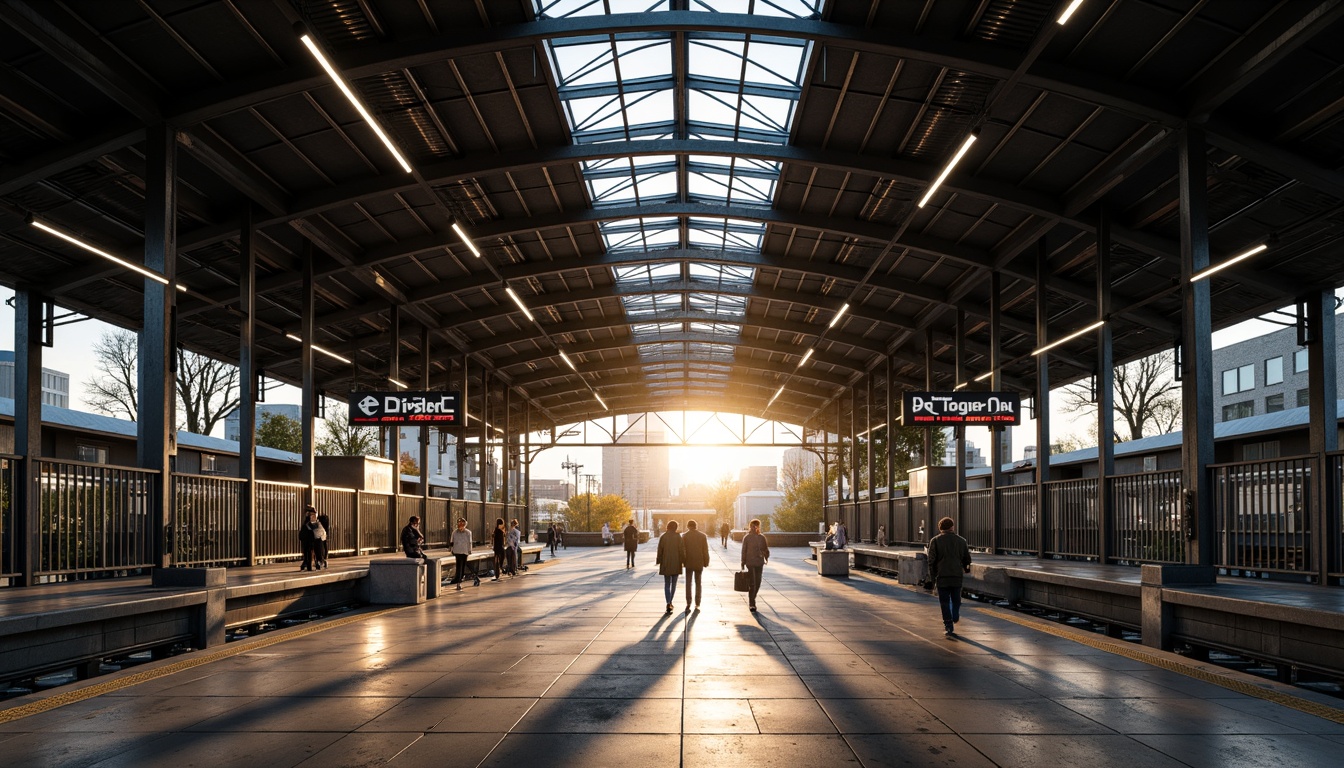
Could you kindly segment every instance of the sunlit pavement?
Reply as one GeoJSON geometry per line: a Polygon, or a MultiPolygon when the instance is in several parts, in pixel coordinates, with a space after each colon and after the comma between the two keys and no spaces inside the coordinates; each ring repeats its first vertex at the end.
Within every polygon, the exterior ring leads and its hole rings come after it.
{"type": "Polygon", "coordinates": [[[664,613],[663,582],[653,563],[655,542],[643,545],[634,570],[626,570],[621,547],[561,550],[558,558],[515,579],[484,583],[419,606],[391,610],[121,688],[115,675],[89,682],[109,688],[103,695],[0,725],[0,756],[14,766],[566,766],[1018,766],[1338,766],[1344,725],[999,618],[999,610],[966,603],[957,641],[944,639],[936,599],[873,576],[824,580],[800,549],[778,550],[767,568],[756,615],[731,587],[739,545],[725,551],[711,539],[714,566],[706,570],[701,610],[685,614],[684,579],[672,615],[664,613]]]}

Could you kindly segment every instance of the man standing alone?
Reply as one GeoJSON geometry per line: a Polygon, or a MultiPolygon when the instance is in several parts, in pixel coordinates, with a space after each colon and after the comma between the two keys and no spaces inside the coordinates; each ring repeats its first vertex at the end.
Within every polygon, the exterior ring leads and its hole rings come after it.
{"type": "MultiPolygon", "coordinates": [[[[473,538],[472,533],[467,527],[467,521],[463,518],[457,518],[456,527],[451,536],[451,548],[455,561],[455,569],[453,582],[459,592],[462,588],[462,582],[465,577],[468,558],[472,550],[473,538]]],[[[474,582],[478,587],[480,583],[479,575],[477,574],[474,582]]]]}
{"type": "Polygon", "coordinates": [[[970,572],[971,558],[968,542],[954,532],[955,522],[949,517],[943,517],[938,524],[940,533],[929,542],[927,553],[927,559],[930,577],[935,581],[946,638],[956,638],[954,626],[959,620],[963,574],[970,572]]]}
{"type": "Polygon", "coordinates": [[[686,612],[690,613],[692,605],[692,589],[694,586],[694,604],[697,611],[700,606],[702,593],[701,582],[702,570],[709,565],[709,552],[707,536],[698,530],[697,522],[692,520],[687,522],[688,530],[682,537],[685,551],[684,565],[687,579],[686,584],[686,612]]]}
{"type": "Polygon", "coordinates": [[[719,531],[723,548],[727,549],[729,536],[731,532],[731,527],[726,521],[721,524],[719,531]]]}
{"type": "Polygon", "coordinates": [[[635,553],[638,547],[638,530],[633,523],[631,518],[623,529],[623,544],[627,559],[626,569],[634,568],[634,559],[635,553]]]}

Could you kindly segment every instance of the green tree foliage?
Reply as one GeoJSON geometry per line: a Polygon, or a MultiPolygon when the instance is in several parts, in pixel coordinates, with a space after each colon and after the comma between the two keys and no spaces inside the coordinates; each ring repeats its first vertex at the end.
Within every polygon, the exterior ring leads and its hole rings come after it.
{"type": "MultiPolygon", "coordinates": [[[[839,484],[844,488],[843,498],[852,497],[853,475],[851,471],[851,460],[858,468],[858,489],[888,488],[908,481],[909,469],[927,464],[922,455],[924,436],[928,428],[894,426],[889,429],[878,430],[856,440],[854,447],[847,439],[839,448],[832,463],[830,479],[833,487],[839,484]],[[893,477],[889,483],[887,476],[887,450],[893,451],[893,477]],[[873,452],[873,479],[868,478],[868,452],[870,438],[873,452]]],[[[940,462],[948,443],[948,432],[943,429],[932,429],[934,463],[940,462]]]]}
{"type": "Polygon", "coordinates": [[[299,421],[279,413],[262,413],[261,419],[256,428],[256,441],[257,445],[300,454],[302,450],[302,429],[299,421]]]}
{"type": "Polygon", "coordinates": [[[618,532],[632,516],[632,507],[624,497],[614,494],[599,495],[588,493],[577,495],[571,498],[566,509],[561,510],[565,526],[567,531],[599,531],[604,522],[608,523],[613,532],[618,532]]]}
{"type": "Polygon", "coordinates": [[[316,454],[327,456],[372,456],[378,454],[378,441],[376,428],[368,427],[353,427],[348,425],[348,411],[344,406],[328,410],[331,415],[322,421],[322,433],[315,447],[316,454]]]}
{"type": "Polygon", "coordinates": [[[781,475],[781,482],[784,498],[776,507],[772,516],[772,529],[780,531],[816,531],[824,516],[822,511],[823,477],[820,468],[808,471],[808,463],[795,459],[785,460],[781,475]]]}

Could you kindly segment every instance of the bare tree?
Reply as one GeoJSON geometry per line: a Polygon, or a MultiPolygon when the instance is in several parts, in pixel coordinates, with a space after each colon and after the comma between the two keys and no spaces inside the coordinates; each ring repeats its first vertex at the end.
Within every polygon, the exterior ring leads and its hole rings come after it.
{"type": "MultiPolygon", "coordinates": [[[[1168,433],[1178,428],[1181,422],[1180,384],[1171,376],[1174,354],[1168,351],[1132,362],[1114,369],[1114,411],[1124,422],[1128,435],[1119,431],[1113,436],[1117,442],[1168,433]]],[[[1063,409],[1068,413],[1095,414],[1096,404],[1093,400],[1090,388],[1081,384],[1073,384],[1062,389],[1063,409]]]]}
{"type": "MultiPolygon", "coordinates": [[[[236,366],[179,348],[177,352],[177,368],[175,384],[180,422],[178,427],[197,434],[209,434],[239,403],[239,372],[236,366]]],[[[137,418],[138,335],[130,331],[119,330],[102,334],[94,346],[95,375],[85,383],[89,391],[87,402],[96,411],[114,416],[123,416],[133,421],[137,418]]]]}
{"type": "Polygon", "coordinates": [[[137,385],[138,340],[136,335],[127,331],[119,331],[112,333],[102,333],[93,348],[95,375],[86,382],[87,391],[86,400],[95,411],[116,417],[123,416],[132,421],[136,421],[138,412],[136,393],[137,385]]]}
{"type": "Polygon", "coordinates": [[[379,451],[377,429],[370,427],[356,427],[348,425],[348,410],[344,407],[334,407],[329,411],[330,415],[322,422],[322,436],[315,448],[318,455],[347,456],[378,455],[379,451]]]}

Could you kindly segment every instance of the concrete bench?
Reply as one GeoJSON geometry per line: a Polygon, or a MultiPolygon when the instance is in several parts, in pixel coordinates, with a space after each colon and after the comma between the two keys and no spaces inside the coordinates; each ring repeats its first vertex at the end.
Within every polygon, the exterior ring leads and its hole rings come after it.
{"type": "Polygon", "coordinates": [[[430,558],[416,559],[401,557],[376,559],[369,562],[369,603],[377,605],[405,605],[423,603],[427,598],[427,570],[426,563],[430,558]]]}
{"type": "Polygon", "coordinates": [[[850,552],[846,550],[827,550],[823,549],[817,553],[817,568],[818,574],[825,576],[848,577],[850,552]]]}
{"type": "Polygon", "coordinates": [[[533,562],[534,564],[543,562],[542,557],[543,550],[548,546],[541,543],[525,543],[520,546],[521,555],[520,560],[526,561],[528,555],[530,554],[534,556],[533,562]]]}

